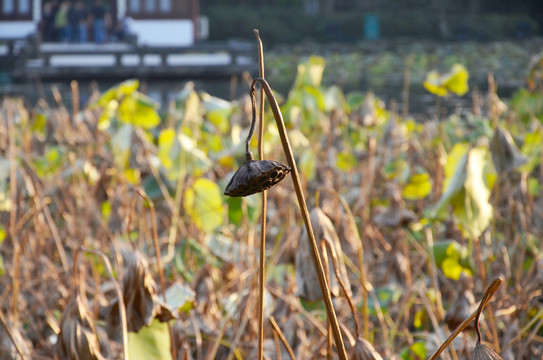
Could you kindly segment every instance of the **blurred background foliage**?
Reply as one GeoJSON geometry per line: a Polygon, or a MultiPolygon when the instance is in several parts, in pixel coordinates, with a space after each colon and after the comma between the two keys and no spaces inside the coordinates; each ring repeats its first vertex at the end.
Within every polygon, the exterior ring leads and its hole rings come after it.
{"type": "Polygon", "coordinates": [[[382,1],[326,0],[297,0],[293,1],[277,0],[238,1],[236,6],[225,0],[201,0],[201,12],[210,18],[210,36],[212,40],[221,40],[238,37],[254,28],[259,28],[266,37],[267,45],[282,43],[296,43],[307,40],[318,42],[351,42],[363,39],[365,18],[368,14],[377,15],[381,37],[411,37],[419,39],[446,40],[497,40],[507,38],[524,38],[542,33],[543,25],[543,2],[536,0],[509,1],[475,0],[468,1],[438,0],[386,0],[382,1]]]}

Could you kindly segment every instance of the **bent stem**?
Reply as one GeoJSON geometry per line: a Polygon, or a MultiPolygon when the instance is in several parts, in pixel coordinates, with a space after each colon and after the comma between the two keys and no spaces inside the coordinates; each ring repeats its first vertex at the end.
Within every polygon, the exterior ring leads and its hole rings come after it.
{"type": "Polygon", "coordinates": [[[316,270],[325,306],[332,330],[339,358],[342,360],[348,359],[337,319],[331,298],[329,285],[326,279],[316,240],[311,224],[308,210],[302,188],[298,171],[291,147],[287,136],[287,132],[279,106],[267,81],[261,78],[257,78],[253,80],[251,87],[251,97],[255,98],[255,89],[256,83],[260,83],[265,93],[268,100],[275,119],[283,148],[284,153],[291,168],[292,179],[303,220],[305,225],[316,270]]]}
{"type": "Polygon", "coordinates": [[[456,337],[459,333],[463,331],[472,320],[476,319],[476,329],[479,342],[481,341],[481,338],[478,324],[480,315],[485,306],[489,303],[492,297],[499,287],[504,280],[500,277],[493,280],[486,290],[480,303],[479,307],[466,319],[461,323],[447,339],[436,351],[436,352],[429,357],[428,360],[435,360],[456,337]]]}

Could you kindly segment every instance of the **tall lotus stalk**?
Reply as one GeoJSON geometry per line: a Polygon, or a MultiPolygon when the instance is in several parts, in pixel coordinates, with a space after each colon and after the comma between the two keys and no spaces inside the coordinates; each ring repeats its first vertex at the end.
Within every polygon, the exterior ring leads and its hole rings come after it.
{"type": "Polygon", "coordinates": [[[339,358],[345,360],[347,357],[340,329],[331,298],[330,289],[319,253],[318,247],[311,224],[299,174],[287,134],[285,124],[279,106],[267,81],[261,78],[255,78],[251,86],[251,96],[253,107],[253,120],[246,145],[246,161],[234,175],[226,189],[225,194],[233,196],[246,196],[266,189],[278,183],[291,170],[293,183],[306,229],[315,266],[328,317],[334,338],[339,358]],[[256,112],[255,89],[257,82],[260,84],[265,93],[276,121],[284,153],[290,167],[278,163],[265,160],[257,161],[252,160],[249,147],[249,142],[254,130],[256,112]]]}

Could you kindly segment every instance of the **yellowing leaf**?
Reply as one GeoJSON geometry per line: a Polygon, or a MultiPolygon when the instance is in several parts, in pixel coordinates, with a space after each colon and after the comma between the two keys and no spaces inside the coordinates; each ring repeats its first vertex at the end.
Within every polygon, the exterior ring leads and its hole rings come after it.
{"type": "Polygon", "coordinates": [[[138,126],[147,130],[155,127],[162,122],[156,110],[158,105],[154,100],[143,94],[137,92],[124,98],[119,107],[119,119],[123,122],[138,126]]]}
{"type": "Polygon", "coordinates": [[[464,95],[469,89],[468,82],[469,74],[466,69],[462,64],[456,63],[452,67],[450,72],[442,75],[437,72],[438,71],[433,70],[428,73],[423,83],[424,87],[430,92],[441,97],[448,95],[451,92],[459,96],[464,95]]]}
{"type": "Polygon", "coordinates": [[[353,169],[356,165],[356,159],[352,152],[344,151],[345,152],[338,153],[337,156],[336,163],[336,167],[340,170],[345,171],[349,171],[353,169]]]}
{"type": "Polygon", "coordinates": [[[469,150],[469,145],[466,143],[458,143],[453,146],[450,152],[447,156],[447,161],[444,169],[445,175],[445,180],[443,184],[443,192],[447,189],[451,180],[453,176],[456,171],[458,165],[469,150]]]}
{"type": "Polygon", "coordinates": [[[109,128],[111,124],[111,120],[114,118],[117,113],[117,110],[119,106],[119,104],[117,100],[113,100],[109,102],[103,108],[102,112],[98,121],[98,129],[101,130],[105,130],[109,128]]]}
{"type": "Polygon", "coordinates": [[[308,146],[302,153],[298,162],[298,166],[300,170],[304,175],[307,181],[311,181],[315,178],[316,172],[316,160],[315,155],[312,149],[308,146]]]}
{"type": "Polygon", "coordinates": [[[206,115],[207,119],[222,133],[226,133],[228,131],[230,124],[230,116],[232,111],[230,107],[229,109],[220,109],[209,111],[206,115]]]}
{"type": "Polygon", "coordinates": [[[1,245],[4,240],[6,236],[6,231],[3,225],[0,225],[0,243],[1,245]]]}
{"type": "Polygon", "coordinates": [[[469,74],[466,69],[462,64],[457,63],[453,65],[453,66],[450,72],[443,80],[443,86],[449,91],[459,96],[465,95],[469,89],[468,82],[469,74]]]}
{"type": "Polygon", "coordinates": [[[225,167],[229,168],[233,168],[235,160],[233,156],[231,155],[223,155],[216,160],[219,165],[225,167]]]}
{"type": "Polygon", "coordinates": [[[412,200],[422,199],[430,194],[432,190],[432,183],[429,175],[426,171],[421,173],[413,174],[410,178],[408,183],[404,186],[403,193],[404,198],[412,200]]]}
{"type": "Polygon", "coordinates": [[[139,169],[135,169],[129,168],[124,170],[124,174],[126,179],[130,184],[135,185],[139,184],[141,179],[141,174],[139,169]]]}
{"type": "Polygon", "coordinates": [[[139,80],[137,79],[129,79],[124,81],[118,85],[118,94],[121,95],[130,95],[134,92],[139,88],[139,80]]]}
{"type": "Polygon", "coordinates": [[[457,281],[463,271],[464,272],[471,277],[472,273],[470,266],[470,261],[468,251],[466,247],[453,240],[447,240],[435,244],[433,249],[436,265],[440,267],[446,277],[457,281]]]}
{"type": "Polygon", "coordinates": [[[43,135],[45,134],[45,127],[47,122],[47,118],[45,114],[43,113],[38,113],[34,117],[31,129],[36,132],[43,135]]]}
{"type": "Polygon", "coordinates": [[[485,182],[485,178],[483,170],[487,167],[489,154],[487,148],[473,148],[460,157],[461,151],[457,151],[456,155],[449,157],[445,173],[447,177],[445,181],[445,189],[439,201],[432,209],[429,215],[431,217],[435,217],[449,206],[452,206],[454,217],[464,236],[471,239],[478,237],[485,229],[488,225],[493,215],[492,205],[489,203],[490,191],[485,182]],[[456,166],[452,174],[450,174],[449,162],[456,166]]]}
{"type": "Polygon", "coordinates": [[[124,96],[129,95],[136,91],[139,86],[139,81],[136,79],[130,79],[123,82],[112,87],[102,94],[98,99],[93,105],[97,105],[101,107],[106,107],[113,100],[120,100],[124,96]]]}
{"type": "Polygon", "coordinates": [[[431,93],[439,96],[442,97],[447,95],[447,91],[440,81],[440,75],[437,71],[433,70],[427,74],[426,78],[423,83],[424,88],[427,90],[431,93]]]}
{"type": "Polygon", "coordinates": [[[198,228],[208,233],[212,232],[218,226],[222,225],[224,216],[224,208],[220,190],[217,184],[210,180],[205,178],[199,178],[194,182],[193,186],[186,189],[184,196],[184,208],[198,228]]]}
{"type": "Polygon", "coordinates": [[[131,148],[133,132],[133,127],[129,124],[124,125],[116,132],[111,141],[111,145],[113,150],[114,157],[114,161],[118,168],[123,169],[127,168],[129,164],[129,160],[131,152],[131,148]]]}
{"type": "Polygon", "coordinates": [[[172,160],[172,156],[171,152],[175,141],[176,134],[174,129],[165,129],[160,132],[158,139],[158,150],[157,154],[162,165],[167,169],[171,169],[173,165],[172,160]]]}
{"type": "Polygon", "coordinates": [[[296,78],[294,87],[297,88],[307,85],[311,86],[316,87],[320,86],[326,62],[324,58],[319,56],[310,56],[308,60],[304,63],[299,64],[296,78]]]}
{"type": "Polygon", "coordinates": [[[160,132],[158,143],[158,156],[162,164],[167,171],[166,174],[169,179],[174,180],[184,176],[188,173],[199,176],[211,167],[211,162],[205,154],[201,150],[197,149],[194,141],[188,136],[181,132],[176,133],[174,129],[165,129],[160,132]]]}
{"type": "Polygon", "coordinates": [[[488,150],[481,148],[475,148],[470,151],[467,167],[467,175],[465,184],[466,196],[466,201],[465,224],[461,224],[464,236],[473,238],[478,236],[485,230],[493,216],[493,210],[492,206],[489,202],[490,195],[490,191],[486,186],[483,176],[483,170],[488,152],[488,150]]]}
{"type": "Polygon", "coordinates": [[[111,213],[112,209],[111,203],[108,201],[103,201],[101,205],[101,212],[103,217],[106,221],[108,220],[111,213]]]}
{"type": "Polygon", "coordinates": [[[138,333],[132,332],[128,332],[128,355],[131,360],[168,360],[172,359],[170,348],[170,338],[167,323],[160,323],[156,318],[149,327],[143,326],[138,333]]]}

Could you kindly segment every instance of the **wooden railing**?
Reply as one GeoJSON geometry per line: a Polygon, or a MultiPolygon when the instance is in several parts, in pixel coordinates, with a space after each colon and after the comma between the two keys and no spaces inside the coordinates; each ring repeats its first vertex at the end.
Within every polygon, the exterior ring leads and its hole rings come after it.
{"type": "Polygon", "coordinates": [[[228,77],[232,75],[240,75],[243,71],[255,72],[257,67],[256,53],[256,47],[250,44],[229,42],[231,43],[206,43],[188,47],[165,47],[137,46],[126,44],[107,44],[103,45],[87,44],[44,44],[22,54],[18,54],[16,63],[12,72],[14,77],[23,78],[33,77],[52,78],[95,78],[106,77],[110,78],[139,77],[205,78],[210,76],[219,77],[228,77]]]}

